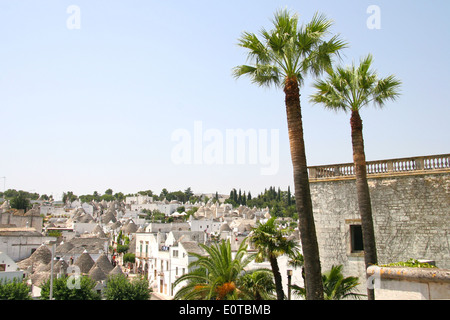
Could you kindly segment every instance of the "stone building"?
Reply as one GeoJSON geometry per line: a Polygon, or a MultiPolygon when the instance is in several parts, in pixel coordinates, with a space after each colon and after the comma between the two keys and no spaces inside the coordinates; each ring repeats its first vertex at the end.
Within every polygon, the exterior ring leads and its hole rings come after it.
{"type": "Polygon", "coordinates": [[[36,204],[33,208],[25,212],[23,210],[19,210],[7,208],[3,209],[0,215],[0,224],[13,224],[18,227],[29,228],[34,228],[36,231],[41,232],[43,228],[43,218],[40,214],[40,209],[36,204]]]}
{"type": "MultiPolygon", "coordinates": [[[[367,162],[368,181],[370,192],[379,265],[412,259],[434,260],[437,267],[450,269],[450,172],[449,155],[423,157],[367,162]]],[[[364,255],[361,230],[361,221],[357,205],[355,178],[352,164],[309,167],[311,193],[322,266],[323,271],[329,270],[332,265],[342,264],[345,275],[358,276],[365,287],[365,276],[364,255]]]]}
{"type": "Polygon", "coordinates": [[[48,237],[44,236],[34,228],[18,227],[15,225],[0,225],[0,251],[4,252],[15,261],[19,261],[28,257],[39,247],[44,243],[56,239],[53,237],[48,237]]]}

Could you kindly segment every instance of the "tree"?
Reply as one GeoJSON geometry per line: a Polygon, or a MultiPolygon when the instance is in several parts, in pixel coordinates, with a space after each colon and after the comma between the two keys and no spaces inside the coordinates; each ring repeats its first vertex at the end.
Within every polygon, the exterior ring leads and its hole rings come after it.
{"type": "Polygon", "coordinates": [[[107,300],[149,300],[150,298],[151,289],[148,286],[148,282],[143,278],[136,278],[131,281],[130,282],[125,275],[121,274],[119,275],[115,275],[108,278],[107,286],[104,292],[104,294],[107,300]]]}
{"type": "MultiPolygon", "coordinates": [[[[370,69],[373,61],[371,54],[361,60],[359,66],[343,67],[327,70],[327,79],[316,81],[314,87],[318,91],[311,96],[311,101],[332,110],[337,111],[351,112],[351,135],[356,178],[356,190],[362,230],[365,261],[366,268],[373,264],[377,264],[377,258],[376,245],[369,188],[368,187],[363,135],[363,126],[359,111],[364,107],[372,103],[381,109],[388,100],[395,100],[399,95],[399,88],[402,83],[392,75],[385,78],[379,78],[376,72],[370,69]]],[[[368,289],[368,300],[374,300],[374,289],[368,289]]]]}
{"type": "Polygon", "coordinates": [[[184,192],[186,201],[187,201],[191,198],[190,197],[194,195],[194,194],[190,187],[188,187],[184,192]]]}
{"type": "Polygon", "coordinates": [[[25,282],[21,281],[15,278],[11,281],[7,281],[3,279],[0,279],[0,300],[31,300],[30,289],[25,282]]]}
{"type": "Polygon", "coordinates": [[[63,195],[62,200],[65,204],[68,201],[72,202],[76,200],[77,199],[79,198],[71,191],[68,191],[66,194],[64,191],[63,195]]]}
{"type": "Polygon", "coordinates": [[[166,198],[169,193],[167,189],[165,188],[163,188],[160,194],[160,197],[161,199],[166,198]]]}
{"type": "Polygon", "coordinates": [[[116,193],[114,194],[114,198],[119,201],[121,201],[125,200],[125,195],[121,192],[116,193]]]}
{"type": "Polygon", "coordinates": [[[287,204],[289,207],[292,203],[291,194],[291,188],[292,187],[288,186],[287,197],[287,204]]]}
{"type": "Polygon", "coordinates": [[[275,289],[275,286],[273,276],[273,272],[268,269],[258,269],[247,271],[239,280],[239,287],[242,293],[241,295],[243,299],[254,300],[273,300],[276,298],[273,293],[275,289]]]}
{"type": "Polygon", "coordinates": [[[285,94],[285,102],[294,180],[296,204],[299,215],[299,222],[301,239],[307,274],[308,290],[308,299],[323,299],[323,292],[318,245],[314,222],[307,167],[300,102],[300,87],[304,82],[305,77],[309,74],[316,76],[320,75],[324,69],[331,67],[332,57],[347,45],[338,36],[334,36],[327,41],[323,40],[329,33],[332,22],[322,15],[316,13],[310,22],[298,28],[298,18],[297,14],[291,15],[286,9],[276,12],[273,22],[274,28],[269,31],[261,29],[262,42],[254,33],[244,32],[239,41],[239,46],[248,49],[248,55],[251,65],[242,65],[234,68],[233,73],[236,78],[247,74],[253,82],[261,86],[275,86],[283,89],[285,94]]]}
{"type": "Polygon", "coordinates": [[[93,200],[98,202],[101,201],[101,197],[99,193],[96,191],[94,191],[92,197],[93,195],[93,200]]]}
{"type": "Polygon", "coordinates": [[[107,195],[111,195],[112,197],[113,193],[113,190],[110,188],[106,190],[104,194],[107,195]]]}
{"type": "Polygon", "coordinates": [[[113,195],[109,194],[106,194],[106,193],[100,197],[101,200],[105,200],[106,202],[110,202],[115,200],[115,197],[113,195]]]}
{"type": "Polygon", "coordinates": [[[238,203],[238,198],[236,189],[233,189],[233,195],[232,200],[236,203],[238,203]]]}
{"type": "Polygon", "coordinates": [[[21,191],[19,191],[16,196],[12,199],[11,198],[10,204],[11,208],[22,210],[26,211],[27,210],[31,207],[29,199],[27,198],[25,193],[21,191]]]}
{"type": "MultiPolygon", "coordinates": [[[[54,277],[53,282],[53,300],[98,300],[102,297],[94,290],[96,284],[94,280],[87,276],[80,276],[79,288],[71,288],[67,285],[71,280],[68,276],[64,276],[59,278],[54,277]]],[[[48,300],[50,293],[50,279],[48,279],[43,285],[41,289],[41,300],[48,300]]]]}
{"type": "Polygon", "coordinates": [[[205,250],[208,255],[201,255],[197,253],[189,253],[197,259],[189,264],[189,268],[190,272],[186,273],[175,281],[174,287],[186,281],[186,284],[177,291],[174,299],[187,300],[226,300],[239,298],[242,290],[238,287],[240,278],[243,274],[243,270],[253,259],[252,254],[246,257],[247,251],[246,241],[242,242],[233,258],[230,241],[226,241],[222,240],[220,243],[216,243],[210,246],[199,244],[199,246],[205,250]]]}
{"type": "Polygon", "coordinates": [[[249,236],[249,239],[252,243],[257,251],[255,262],[263,262],[266,258],[270,262],[275,282],[277,298],[279,300],[284,300],[284,294],[282,286],[282,281],[277,260],[277,257],[286,254],[293,252],[296,246],[294,242],[286,238],[282,231],[278,229],[275,223],[275,217],[273,217],[263,224],[260,223],[256,228],[254,228],[249,236]]]}
{"type": "Polygon", "coordinates": [[[125,253],[123,257],[123,262],[124,264],[128,262],[131,263],[135,263],[135,254],[133,253],[125,253]]]}
{"type": "MultiPolygon", "coordinates": [[[[353,291],[359,283],[357,277],[343,277],[342,271],[343,265],[337,266],[332,266],[331,270],[327,272],[322,275],[324,288],[324,296],[325,300],[340,300],[348,298],[348,297],[357,298],[364,296],[364,295],[353,291]]],[[[296,285],[291,285],[295,293],[301,296],[305,296],[305,289],[300,287],[296,285]]]]}
{"type": "Polygon", "coordinates": [[[41,195],[39,199],[42,200],[49,200],[49,196],[46,194],[42,194],[44,195],[41,195]]]}

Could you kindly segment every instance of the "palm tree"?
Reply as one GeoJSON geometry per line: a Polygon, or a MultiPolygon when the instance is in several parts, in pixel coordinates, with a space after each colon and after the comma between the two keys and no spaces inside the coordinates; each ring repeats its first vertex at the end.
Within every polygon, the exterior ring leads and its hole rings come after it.
{"type": "Polygon", "coordinates": [[[273,294],[275,290],[275,286],[273,278],[273,272],[268,269],[257,269],[248,271],[240,278],[239,283],[239,287],[242,292],[241,298],[251,300],[272,300],[276,298],[273,294]]]}
{"type": "Polygon", "coordinates": [[[300,251],[299,250],[295,250],[289,255],[288,266],[295,268],[299,268],[301,269],[301,273],[304,283],[306,284],[304,268],[304,257],[300,251]]]}
{"type": "Polygon", "coordinates": [[[244,268],[255,258],[251,255],[248,255],[246,241],[242,242],[233,259],[230,241],[222,241],[218,244],[215,244],[209,247],[200,243],[199,246],[205,250],[208,255],[201,255],[197,253],[189,253],[198,259],[189,264],[190,272],[182,276],[175,281],[174,286],[186,281],[186,283],[176,294],[174,299],[195,300],[209,300],[213,299],[220,300],[238,299],[242,291],[237,286],[239,279],[244,273],[244,268]]]}
{"type": "Polygon", "coordinates": [[[288,240],[281,230],[278,229],[275,223],[275,217],[271,217],[266,223],[262,224],[261,223],[255,228],[254,228],[249,236],[249,239],[257,251],[255,259],[256,262],[261,262],[267,259],[269,260],[274,277],[276,290],[278,300],[284,300],[284,292],[282,286],[282,280],[278,264],[277,257],[286,254],[291,254],[295,249],[296,245],[293,240],[288,240]]]}
{"type": "Polygon", "coordinates": [[[275,86],[284,89],[291,157],[293,166],[296,205],[299,216],[299,225],[304,256],[308,286],[308,299],[323,299],[319,253],[314,221],[310,191],[304,142],[299,89],[308,73],[314,76],[321,74],[324,69],[330,67],[333,55],[338,54],[339,50],[345,47],[345,43],[336,36],[331,37],[328,41],[323,40],[333,23],[323,15],[315,14],[311,21],[305,25],[298,27],[298,18],[296,14],[291,15],[286,9],[276,12],[273,22],[274,28],[269,31],[261,29],[262,42],[254,33],[244,32],[239,41],[239,46],[248,49],[248,55],[251,65],[241,65],[233,68],[233,75],[237,78],[247,74],[253,82],[261,86],[275,86]]]}
{"type": "MultiPolygon", "coordinates": [[[[338,67],[334,70],[330,68],[327,71],[327,76],[326,80],[318,80],[314,85],[318,92],[310,97],[313,103],[321,104],[326,108],[337,111],[351,111],[351,117],[350,121],[354,163],[356,176],[356,187],[359,212],[361,216],[361,224],[363,236],[363,242],[366,268],[373,264],[377,264],[377,255],[372,213],[369,189],[366,174],[366,165],[363,136],[363,127],[361,118],[359,112],[362,108],[372,103],[378,107],[383,107],[388,100],[395,100],[399,95],[399,88],[402,83],[392,75],[385,78],[379,78],[376,72],[370,69],[372,64],[373,59],[370,54],[362,59],[358,67],[353,63],[351,67],[338,67]]],[[[370,300],[374,299],[374,294],[373,290],[368,290],[368,297],[370,300]]]]}
{"type": "Polygon", "coordinates": [[[323,274],[324,292],[326,300],[339,300],[344,299],[350,297],[359,298],[365,295],[360,294],[353,291],[359,284],[357,277],[344,277],[342,273],[342,265],[335,266],[333,265],[330,271],[323,274]]]}
{"type": "MultiPolygon", "coordinates": [[[[332,266],[331,270],[327,272],[322,275],[322,279],[324,287],[324,296],[325,300],[340,300],[345,299],[349,297],[359,298],[365,295],[353,291],[358,284],[359,286],[358,277],[343,277],[342,271],[343,265],[338,266],[332,266]]],[[[301,296],[305,296],[306,293],[305,289],[300,287],[296,285],[291,285],[295,293],[301,296]]]]}

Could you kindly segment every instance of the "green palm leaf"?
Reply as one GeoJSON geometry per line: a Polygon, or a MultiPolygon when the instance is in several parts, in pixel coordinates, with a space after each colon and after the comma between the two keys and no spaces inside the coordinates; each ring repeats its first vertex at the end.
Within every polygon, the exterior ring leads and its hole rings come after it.
{"type": "Polygon", "coordinates": [[[399,95],[399,90],[401,82],[393,75],[380,79],[375,71],[371,69],[373,61],[373,57],[369,54],[361,60],[357,67],[354,63],[349,67],[337,67],[334,69],[326,69],[326,80],[316,80],[313,86],[318,92],[310,96],[310,101],[316,104],[320,104],[329,109],[353,111],[358,111],[363,107],[371,103],[378,107],[383,107],[386,102],[390,100],[394,101],[399,95]]]}

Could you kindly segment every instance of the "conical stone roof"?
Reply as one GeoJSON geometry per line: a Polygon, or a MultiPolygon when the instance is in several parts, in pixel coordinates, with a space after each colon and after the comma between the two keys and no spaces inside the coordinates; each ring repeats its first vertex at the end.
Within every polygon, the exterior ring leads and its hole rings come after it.
{"type": "Polygon", "coordinates": [[[119,265],[115,265],[117,266],[108,274],[112,276],[117,275],[122,275],[120,274],[124,275],[123,274],[121,267],[119,265]]]}
{"type": "Polygon", "coordinates": [[[99,266],[105,274],[109,274],[114,268],[110,261],[105,253],[103,253],[96,261],[94,266],[99,266]]]}
{"type": "Polygon", "coordinates": [[[88,251],[84,251],[78,258],[74,263],[74,265],[78,266],[80,269],[81,273],[87,274],[95,263],[91,256],[86,252],[88,251]]]}
{"type": "Polygon", "coordinates": [[[89,272],[89,277],[95,281],[99,281],[106,280],[107,278],[107,277],[101,268],[97,265],[94,265],[89,272]]]}
{"type": "Polygon", "coordinates": [[[114,230],[119,228],[123,225],[119,222],[121,221],[117,221],[113,223],[110,227],[113,231],[114,230]]]}
{"type": "Polygon", "coordinates": [[[33,266],[35,268],[39,267],[42,264],[47,265],[45,264],[49,264],[51,260],[52,254],[50,250],[46,245],[42,244],[41,246],[37,248],[35,252],[29,257],[17,263],[19,267],[23,270],[29,267],[29,266],[33,266]]]}
{"type": "Polygon", "coordinates": [[[70,251],[70,250],[74,248],[74,245],[72,243],[68,242],[62,242],[56,249],[56,253],[66,253],[70,251]]]}
{"type": "Polygon", "coordinates": [[[231,229],[229,225],[227,224],[229,223],[224,222],[226,223],[223,223],[219,230],[221,231],[219,232],[227,231],[231,231],[231,229]]]}
{"type": "Polygon", "coordinates": [[[54,271],[58,273],[62,273],[65,274],[69,266],[65,260],[61,259],[57,261],[54,266],[54,271]]]}
{"type": "Polygon", "coordinates": [[[107,224],[109,222],[115,223],[117,221],[114,214],[110,211],[109,210],[106,214],[101,217],[101,219],[102,223],[107,224]]]}
{"type": "Polygon", "coordinates": [[[132,221],[131,221],[125,225],[122,229],[123,232],[130,234],[134,233],[138,230],[138,226],[132,221]]]}

